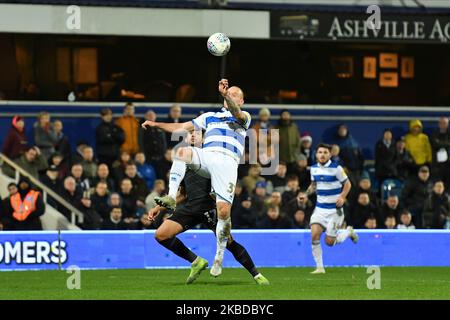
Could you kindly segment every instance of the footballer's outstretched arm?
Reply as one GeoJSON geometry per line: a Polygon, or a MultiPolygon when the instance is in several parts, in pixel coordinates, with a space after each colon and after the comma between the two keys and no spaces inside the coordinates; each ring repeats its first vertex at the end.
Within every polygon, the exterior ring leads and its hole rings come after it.
{"type": "Polygon", "coordinates": [[[194,125],[192,121],[181,123],[174,123],[156,122],[147,120],[141,125],[144,130],[148,127],[154,127],[159,128],[167,132],[172,132],[180,130],[193,131],[194,129],[194,125]]]}

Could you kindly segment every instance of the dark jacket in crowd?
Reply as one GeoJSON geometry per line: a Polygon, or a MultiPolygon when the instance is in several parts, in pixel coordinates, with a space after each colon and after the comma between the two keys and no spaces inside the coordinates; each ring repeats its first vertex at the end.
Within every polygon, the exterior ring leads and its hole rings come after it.
{"type": "Polygon", "coordinates": [[[53,124],[49,124],[46,128],[41,127],[37,121],[34,126],[34,139],[35,143],[40,149],[46,160],[55,152],[55,147],[58,141],[52,125],[53,124]]]}
{"type": "MultiPolygon", "coordinates": [[[[154,165],[159,161],[162,160],[167,149],[166,133],[158,128],[150,127],[145,130],[140,127],[139,134],[139,138],[141,146],[141,150],[145,153],[146,161],[154,165]]],[[[142,120],[141,124],[144,122],[142,120]]]]}
{"type": "Polygon", "coordinates": [[[127,217],[135,218],[136,216],[137,210],[137,206],[136,201],[137,203],[137,197],[132,192],[129,194],[125,194],[121,192],[118,194],[120,194],[122,201],[122,213],[123,218],[129,218],[127,217]]]}
{"type": "Polygon", "coordinates": [[[290,229],[294,228],[294,224],[290,218],[280,213],[279,217],[275,220],[271,219],[267,215],[263,218],[257,222],[257,228],[262,229],[290,229]]]}
{"type": "Polygon", "coordinates": [[[400,204],[394,209],[390,208],[385,202],[381,207],[380,212],[380,219],[381,217],[382,221],[385,221],[386,217],[390,216],[394,216],[396,219],[396,221],[400,221],[400,216],[404,209],[402,205],[400,204]]]}
{"type": "MultiPolygon", "coordinates": [[[[53,191],[58,194],[60,193],[62,188],[63,188],[63,185],[62,181],[58,178],[54,180],[50,179],[51,178],[47,175],[43,175],[40,179],[41,182],[48,187],[53,191]]],[[[58,204],[59,203],[55,200],[49,195],[47,195],[47,203],[54,208],[57,208],[58,204]]]]}
{"type": "Polygon", "coordinates": [[[432,191],[433,185],[431,179],[424,181],[421,180],[416,176],[412,177],[406,182],[402,192],[402,201],[405,206],[406,207],[411,210],[416,209],[422,211],[425,200],[428,198],[432,191]]]}
{"type": "Polygon", "coordinates": [[[62,155],[64,159],[64,163],[70,163],[72,157],[71,154],[71,147],[69,139],[65,134],[61,133],[60,134],[56,134],[57,141],[55,146],[55,150],[62,155]]]}
{"type": "Polygon", "coordinates": [[[295,197],[288,202],[283,206],[283,210],[287,215],[293,219],[294,216],[297,211],[303,211],[305,214],[305,220],[309,220],[312,213],[314,209],[314,205],[313,204],[309,199],[305,206],[298,201],[297,197],[295,197]]]}
{"type": "Polygon", "coordinates": [[[377,207],[371,203],[367,205],[363,205],[359,203],[357,203],[350,207],[349,214],[349,219],[348,224],[353,226],[355,228],[364,228],[365,221],[370,217],[374,217],[377,221],[377,225],[383,225],[382,222],[384,222],[381,218],[377,207]]]}
{"type": "Polygon", "coordinates": [[[396,159],[397,159],[397,150],[395,142],[391,140],[390,146],[386,145],[383,138],[376,143],[375,150],[375,167],[376,177],[381,181],[382,181],[388,178],[396,178],[398,175],[396,159]]]}
{"type": "Polygon", "coordinates": [[[7,134],[4,141],[3,146],[2,152],[9,158],[14,159],[20,156],[27,150],[28,140],[24,130],[21,131],[13,125],[12,125],[7,134]]]}
{"type": "Polygon", "coordinates": [[[362,151],[359,144],[348,131],[346,137],[341,137],[337,135],[335,143],[340,146],[340,157],[345,167],[349,169],[350,171],[359,172],[363,170],[364,159],[362,151]]]}
{"type": "Polygon", "coordinates": [[[445,193],[441,195],[439,195],[433,192],[427,199],[424,204],[423,219],[423,227],[426,228],[439,229],[443,229],[448,219],[450,219],[450,199],[449,195],[445,193]]]}
{"type": "Polygon", "coordinates": [[[244,193],[234,198],[231,211],[232,213],[233,228],[242,229],[255,228],[258,217],[258,213],[254,210],[252,210],[252,207],[246,208],[242,206],[242,202],[250,198],[244,193]]]}
{"type": "Polygon", "coordinates": [[[107,219],[104,219],[102,224],[101,227],[102,230],[127,230],[128,226],[121,219],[119,223],[114,223],[109,216],[107,219]]]}
{"type": "Polygon", "coordinates": [[[119,158],[120,150],[121,145],[124,143],[125,139],[124,131],[118,126],[112,122],[108,123],[108,122],[103,121],[96,127],[96,153],[100,163],[105,163],[111,166],[114,161],[119,158]]]}
{"type": "Polygon", "coordinates": [[[416,167],[414,161],[414,160],[409,152],[405,149],[401,152],[400,153],[397,149],[395,164],[396,163],[397,172],[397,176],[400,180],[405,181],[413,174],[415,173],[415,169],[416,167]]]}
{"type": "Polygon", "coordinates": [[[284,162],[288,164],[293,164],[297,160],[300,150],[300,133],[298,128],[294,121],[284,121],[280,119],[278,124],[277,129],[279,129],[279,160],[284,162]]]}
{"type": "MultiPolygon", "coordinates": [[[[83,196],[83,191],[82,193],[81,189],[77,188],[73,194],[64,189],[60,193],[63,198],[73,206],[78,209],[80,209],[82,196],[83,196]]],[[[67,209],[63,206],[59,204],[57,210],[61,213],[70,221],[71,221],[71,211],[67,209]]]]}
{"type": "Polygon", "coordinates": [[[92,205],[96,212],[105,220],[110,218],[110,208],[108,204],[108,200],[109,196],[108,195],[102,196],[100,196],[95,193],[91,196],[92,205]]]}
{"type": "Polygon", "coordinates": [[[433,155],[433,163],[437,163],[436,155],[437,153],[440,149],[444,149],[447,153],[450,151],[450,131],[447,130],[445,133],[441,133],[439,129],[436,129],[431,136],[430,141],[432,147],[433,155]]]}

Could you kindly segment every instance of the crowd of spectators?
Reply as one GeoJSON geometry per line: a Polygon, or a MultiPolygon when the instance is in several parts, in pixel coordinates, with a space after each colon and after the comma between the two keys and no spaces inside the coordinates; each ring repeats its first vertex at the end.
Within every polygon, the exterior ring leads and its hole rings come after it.
{"type": "MultiPolygon", "coordinates": [[[[168,176],[172,161],[172,151],[176,143],[164,132],[156,128],[141,129],[141,123],[146,120],[157,120],[156,112],[149,110],[142,119],[136,118],[134,104],[127,103],[121,116],[114,119],[111,109],[101,109],[101,122],[95,130],[95,141],[79,142],[73,152],[60,120],[53,120],[48,112],[40,113],[33,127],[34,138],[26,137],[24,119],[17,115],[12,119],[11,128],[4,140],[2,152],[51,189],[60,195],[84,214],[83,229],[131,229],[156,228],[146,220],[146,212],[155,206],[154,198],[167,192],[168,176]]],[[[389,128],[380,133],[380,138],[374,147],[375,160],[373,174],[369,174],[358,138],[353,136],[345,124],[338,126],[333,140],[323,141],[332,145],[332,160],[343,166],[353,186],[345,205],[346,223],[357,228],[413,229],[418,228],[450,228],[450,198],[447,193],[450,185],[450,135],[448,118],[441,117],[432,135],[426,135],[420,120],[410,120],[409,131],[405,136],[395,137],[389,128]],[[388,181],[394,181],[401,187],[382,191],[388,181]]],[[[310,166],[315,162],[314,138],[310,133],[301,131],[288,110],[282,110],[277,124],[270,121],[271,111],[263,107],[253,121],[253,128],[257,130],[258,147],[267,150],[259,156],[260,164],[240,164],[232,211],[233,228],[308,228],[315,201],[314,196],[309,197],[305,192],[310,183],[310,166]],[[275,155],[278,146],[279,162],[274,175],[261,175],[265,163],[275,155]],[[278,136],[270,133],[276,129],[280,130],[278,136]]],[[[18,190],[11,184],[10,197],[3,200],[0,228],[7,229],[18,228],[6,208],[18,190]]],[[[175,104],[170,110],[167,118],[160,121],[173,122],[182,121],[182,108],[175,104]]],[[[49,196],[47,202],[69,218],[70,212],[49,196]]],[[[3,165],[3,173],[14,177],[13,169],[3,165]]]]}

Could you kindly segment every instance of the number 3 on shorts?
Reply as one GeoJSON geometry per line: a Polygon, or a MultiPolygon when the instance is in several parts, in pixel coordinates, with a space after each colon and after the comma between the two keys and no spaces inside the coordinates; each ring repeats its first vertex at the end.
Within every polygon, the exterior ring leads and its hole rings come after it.
{"type": "Polygon", "coordinates": [[[229,188],[228,188],[227,192],[231,194],[234,192],[235,185],[234,184],[230,182],[229,184],[229,188]]]}

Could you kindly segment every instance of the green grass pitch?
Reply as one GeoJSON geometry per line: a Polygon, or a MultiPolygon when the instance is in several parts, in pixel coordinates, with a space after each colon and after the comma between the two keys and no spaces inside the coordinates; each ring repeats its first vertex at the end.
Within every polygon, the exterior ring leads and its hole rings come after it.
{"type": "Polygon", "coordinates": [[[225,269],[220,277],[215,279],[210,277],[208,270],[204,271],[197,281],[191,285],[183,284],[190,270],[186,269],[130,270],[81,270],[81,290],[67,290],[66,282],[70,275],[64,271],[26,271],[0,272],[0,299],[161,299],[180,300],[203,299],[324,299],[450,299],[450,268],[438,267],[409,268],[385,267],[381,270],[381,289],[368,290],[367,285],[367,278],[371,275],[366,273],[366,268],[328,268],[326,274],[318,275],[310,275],[311,268],[261,268],[260,271],[271,281],[271,285],[262,287],[255,284],[252,278],[244,269],[234,268],[225,269]]]}

